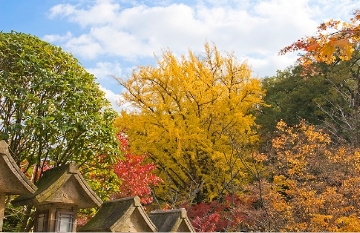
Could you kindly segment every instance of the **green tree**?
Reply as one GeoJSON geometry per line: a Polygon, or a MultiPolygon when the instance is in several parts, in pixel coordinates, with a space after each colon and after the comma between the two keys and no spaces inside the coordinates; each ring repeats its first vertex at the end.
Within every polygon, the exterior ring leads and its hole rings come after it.
{"type": "Polygon", "coordinates": [[[159,175],[164,181],[156,191],[158,199],[176,205],[186,202],[193,203],[198,203],[220,198],[234,189],[238,191],[248,177],[242,162],[258,139],[256,132],[255,114],[263,103],[262,98],[264,94],[260,85],[260,80],[251,77],[251,71],[247,64],[238,63],[233,54],[221,55],[217,48],[206,44],[205,53],[197,56],[190,50],[188,56],[183,55],[179,60],[169,51],[164,52],[156,67],[149,66],[141,67],[133,72],[132,76],[125,79],[118,78],[119,83],[127,90],[123,94],[125,101],[131,104],[132,108],[122,112],[116,122],[116,127],[124,131],[129,135],[131,148],[135,153],[148,154],[159,167],[159,175]],[[236,136],[236,150],[230,138],[236,136]]]}
{"type": "Polygon", "coordinates": [[[341,104],[332,98],[328,102],[334,107],[329,111],[323,111],[328,115],[327,128],[336,141],[350,143],[353,147],[357,147],[360,140],[360,126],[359,122],[360,100],[360,84],[359,53],[360,31],[360,10],[355,10],[351,19],[347,22],[331,19],[327,22],[320,24],[317,31],[314,35],[303,38],[284,48],[280,52],[281,55],[289,52],[300,51],[301,55],[298,61],[311,76],[316,73],[320,73],[334,82],[334,94],[341,97],[341,104]],[[343,74],[347,72],[347,76],[336,77],[340,72],[343,74]],[[324,68],[324,64],[330,65],[331,69],[324,68]],[[326,72],[331,70],[332,73],[326,72]]]}
{"type": "MultiPolygon", "coordinates": [[[[111,108],[103,93],[95,81],[95,77],[87,72],[74,57],[60,48],[43,41],[34,36],[15,32],[6,33],[0,32],[0,129],[1,137],[7,141],[11,153],[17,163],[25,173],[32,176],[32,180],[35,184],[44,170],[49,168],[63,165],[70,161],[74,161],[78,163],[85,177],[94,173],[103,173],[109,176],[113,175],[107,164],[111,164],[119,155],[119,148],[113,123],[116,114],[111,108]]],[[[94,180],[89,179],[98,194],[105,195],[104,185],[96,185],[94,180]]]]}
{"type": "MultiPolygon", "coordinates": [[[[35,170],[42,172],[42,168],[45,164],[55,166],[59,166],[71,161],[77,162],[81,167],[94,160],[100,155],[105,155],[109,159],[118,154],[118,145],[115,130],[112,124],[116,114],[111,108],[95,80],[94,76],[88,73],[73,56],[65,52],[60,48],[47,43],[34,36],[21,33],[12,32],[10,33],[0,33],[0,130],[2,135],[7,141],[12,155],[17,163],[27,172],[35,166],[35,170]]],[[[35,176],[33,180],[35,184],[39,176],[35,176]]]]}
{"type": "Polygon", "coordinates": [[[340,60],[333,64],[327,65],[321,64],[317,64],[319,72],[325,79],[331,83],[331,88],[327,94],[326,97],[318,100],[320,109],[326,114],[326,118],[324,125],[327,131],[331,135],[333,142],[340,144],[349,144],[353,147],[357,148],[360,141],[360,62],[360,51],[358,46],[349,60],[342,61],[340,60]],[[329,106],[328,108],[322,108],[325,104],[329,106]]]}
{"type": "Polygon", "coordinates": [[[310,78],[301,74],[303,70],[301,66],[295,66],[277,72],[276,76],[266,78],[262,80],[262,87],[267,91],[264,100],[268,105],[268,107],[262,109],[262,113],[256,119],[258,124],[263,128],[262,132],[271,134],[275,131],[277,122],[281,120],[290,125],[297,125],[302,119],[306,119],[309,123],[317,125],[322,124],[325,119],[327,114],[321,110],[329,109],[328,103],[322,99],[329,97],[328,96],[333,84],[321,75],[317,75],[310,78]],[[321,104],[322,109],[319,108],[319,104],[321,104]]]}
{"type": "Polygon", "coordinates": [[[312,124],[320,126],[332,137],[332,143],[340,144],[347,143],[356,148],[360,139],[360,121],[359,117],[360,105],[360,78],[360,67],[359,63],[360,55],[358,48],[352,54],[351,60],[342,61],[340,60],[333,64],[318,63],[311,65],[318,72],[310,74],[300,65],[278,72],[276,76],[263,79],[262,85],[266,92],[265,102],[271,107],[262,109],[262,114],[258,116],[257,123],[261,125],[263,129],[263,134],[274,131],[276,123],[281,120],[292,126],[299,123],[303,119],[312,124]]]}

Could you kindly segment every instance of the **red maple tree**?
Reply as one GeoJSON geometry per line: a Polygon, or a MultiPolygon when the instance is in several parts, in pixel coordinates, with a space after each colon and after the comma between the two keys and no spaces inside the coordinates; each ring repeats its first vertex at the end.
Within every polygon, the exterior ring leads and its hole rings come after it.
{"type": "Polygon", "coordinates": [[[153,200],[151,189],[151,186],[155,186],[162,182],[162,179],[155,175],[153,172],[157,167],[152,163],[145,163],[145,159],[146,159],[148,155],[136,155],[131,152],[129,145],[129,141],[125,133],[118,133],[118,138],[120,142],[120,148],[124,155],[125,159],[117,162],[114,167],[114,172],[118,177],[121,182],[119,189],[119,192],[112,195],[113,199],[132,196],[136,195],[140,197],[142,203],[145,204],[151,203],[153,200]]]}

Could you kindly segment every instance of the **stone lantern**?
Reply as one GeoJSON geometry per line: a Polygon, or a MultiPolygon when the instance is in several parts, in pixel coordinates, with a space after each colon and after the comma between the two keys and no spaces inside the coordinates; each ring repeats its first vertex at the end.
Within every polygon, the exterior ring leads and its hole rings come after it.
{"type": "Polygon", "coordinates": [[[4,141],[0,141],[0,232],[2,231],[3,221],[4,218],[5,202],[6,195],[11,195],[30,194],[35,192],[36,188],[26,177],[20,170],[16,163],[10,154],[8,150],[8,144],[4,141]]]}
{"type": "Polygon", "coordinates": [[[75,232],[77,224],[76,219],[78,208],[89,208],[101,206],[102,202],[101,200],[88,185],[80,173],[76,164],[74,163],[69,163],[69,164],[61,166],[45,171],[43,175],[36,184],[37,188],[36,192],[32,194],[27,194],[20,196],[13,201],[14,206],[26,205],[35,206],[36,210],[34,224],[34,231],[39,232],[75,232]]]}

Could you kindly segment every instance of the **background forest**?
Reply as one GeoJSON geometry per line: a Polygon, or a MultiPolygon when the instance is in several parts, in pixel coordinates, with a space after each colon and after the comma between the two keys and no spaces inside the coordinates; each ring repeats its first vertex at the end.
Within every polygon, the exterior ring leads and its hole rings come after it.
{"type": "MultiPolygon", "coordinates": [[[[157,65],[137,67],[129,77],[113,77],[127,90],[121,95],[127,108],[118,113],[113,111],[95,81],[95,77],[87,72],[72,55],[33,36],[15,32],[0,34],[0,127],[2,139],[8,142],[10,152],[23,171],[35,184],[45,170],[74,161],[78,163],[82,173],[96,193],[104,200],[139,195],[147,210],[185,207],[196,231],[359,231],[360,171],[360,62],[360,13],[356,10],[349,22],[330,21],[320,25],[317,34],[301,39],[283,49],[280,53],[300,52],[299,61],[285,70],[279,71],[275,77],[253,78],[249,64],[238,62],[233,53],[221,53],[214,44],[205,43],[203,54],[191,52],[178,57],[166,49],[160,57],[156,57],[157,65]]],[[[13,208],[10,195],[7,199],[6,217],[3,231],[26,231],[31,229],[33,208],[13,208]]],[[[95,213],[94,209],[82,211],[77,222],[82,225],[95,213]]]]}

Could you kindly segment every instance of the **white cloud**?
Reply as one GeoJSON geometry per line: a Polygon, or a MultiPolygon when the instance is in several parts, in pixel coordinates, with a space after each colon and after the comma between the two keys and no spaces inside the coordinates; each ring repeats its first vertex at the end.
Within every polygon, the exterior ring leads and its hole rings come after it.
{"type": "MultiPolygon", "coordinates": [[[[190,49],[198,53],[203,52],[203,45],[206,41],[215,43],[220,51],[234,52],[240,60],[247,59],[255,74],[261,77],[274,75],[278,69],[282,69],[294,63],[297,54],[291,54],[284,56],[278,56],[279,50],[300,38],[313,34],[320,22],[329,17],[326,11],[336,13],[336,17],[348,14],[345,20],[349,18],[350,9],[355,9],[356,1],[350,0],[339,1],[335,0],[223,0],[173,1],[167,0],[148,3],[150,1],[125,1],[97,0],[91,5],[85,1],[85,5],[80,3],[76,5],[63,4],[54,6],[50,11],[50,17],[63,17],[79,25],[83,34],[76,36],[73,31],[64,36],[54,35],[47,35],[48,41],[57,40],[69,51],[77,57],[95,60],[100,57],[110,56],[110,58],[120,62],[125,61],[129,62],[131,66],[148,64],[137,64],[141,60],[152,59],[154,54],[160,55],[163,49],[168,48],[177,55],[184,54],[190,49]]],[[[93,72],[110,72],[114,74],[110,69],[121,70],[117,67],[109,66],[99,61],[93,72]]],[[[129,69],[122,66],[122,70],[129,69]]]]}
{"type": "Polygon", "coordinates": [[[96,25],[109,23],[114,21],[118,12],[120,8],[120,5],[112,2],[111,0],[96,0],[95,4],[91,7],[84,9],[80,9],[76,6],[71,5],[67,4],[60,4],[56,5],[50,9],[50,19],[58,16],[63,17],[69,17],[70,22],[71,21],[79,24],[83,27],[91,25],[96,25]]]}
{"type": "Polygon", "coordinates": [[[111,103],[112,107],[116,112],[120,112],[123,108],[119,103],[120,103],[120,98],[121,98],[119,94],[116,94],[110,90],[105,88],[101,86],[100,85],[100,90],[102,90],[105,94],[105,98],[111,103]]]}
{"type": "Polygon", "coordinates": [[[152,7],[140,6],[124,10],[119,16],[118,20],[113,25],[120,30],[125,31],[144,42],[144,46],[154,51],[158,51],[162,48],[170,47],[175,50],[178,48],[186,48],[195,42],[205,40],[204,36],[205,35],[208,27],[194,17],[196,17],[194,9],[188,6],[181,4],[174,4],[164,7],[152,7]]]}
{"type": "Polygon", "coordinates": [[[271,55],[270,55],[265,58],[258,58],[250,57],[244,58],[251,67],[253,71],[253,76],[256,77],[262,78],[266,76],[270,76],[275,75],[277,70],[282,70],[286,67],[293,66],[297,58],[296,54],[287,54],[283,56],[279,56],[278,54],[273,54],[271,55]]]}
{"type": "Polygon", "coordinates": [[[113,26],[104,26],[102,27],[97,27],[92,29],[89,35],[100,45],[102,46],[102,52],[112,56],[119,56],[127,59],[132,60],[136,57],[151,56],[153,51],[145,44],[147,42],[142,41],[142,38],[136,37],[137,36],[129,33],[130,32],[116,30],[113,26]]]}
{"type": "Polygon", "coordinates": [[[122,111],[122,110],[127,111],[135,111],[135,108],[128,103],[124,101],[123,97],[119,94],[116,94],[110,90],[100,86],[100,90],[102,90],[105,94],[105,98],[107,98],[111,104],[113,109],[118,113],[122,111]]]}
{"type": "Polygon", "coordinates": [[[75,13],[76,10],[74,6],[69,4],[59,4],[54,6],[50,9],[49,17],[52,19],[58,16],[64,17],[69,16],[75,13]]]}
{"type": "Polygon", "coordinates": [[[68,31],[65,35],[54,34],[50,35],[45,35],[42,39],[50,43],[59,42],[64,42],[69,40],[73,37],[72,33],[68,31]]]}
{"type": "Polygon", "coordinates": [[[102,47],[102,45],[95,40],[94,39],[91,35],[87,34],[84,34],[78,37],[73,37],[67,41],[64,45],[64,47],[68,49],[68,50],[76,55],[78,55],[85,58],[92,59],[96,58],[99,55],[104,53],[105,52],[102,47]]]}
{"type": "Polygon", "coordinates": [[[309,4],[315,11],[316,9],[316,18],[320,20],[321,21],[326,21],[332,18],[332,19],[341,20],[349,20],[349,16],[352,14],[355,9],[359,9],[359,2],[355,0],[340,0],[342,1],[334,0],[309,0],[309,4]]]}
{"type": "Polygon", "coordinates": [[[51,10],[53,17],[58,16],[67,17],[70,21],[75,22],[82,26],[89,26],[89,30],[82,35],[68,40],[64,45],[78,56],[95,59],[99,55],[119,56],[123,59],[136,61],[136,57],[152,57],[154,53],[160,54],[162,49],[169,48],[177,54],[186,53],[189,48],[198,51],[202,51],[204,41],[213,41],[221,50],[234,51],[239,55],[254,54],[265,56],[273,54],[296,39],[314,31],[318,23],[311,19],[313,11],[309,8],[307,0],[290,1],[285,0],[256,1],[250,5],[248,1],[227,1],[221,5],[213,1],[200,1],[193,7],[183,4],[172,4],[165,6],[157,6],[151,7],[144,5],[139,5],[122,9],[119,4],[109,0],[97,0],[93,6],[87,7],[64,5],[54,6],[51,10]]]}
{"type": "Polygon", "coordinates": [[[90,73],[94,74],[94,75],[96,78],[101,80],[101,79],[105,80],[111,78],[114,76],[120,77],[122,74],[122,69],[119,63],[117,62],[113,63],[107,62],[98,62],[97,64],[96,62],[96,67],[90,68],[85,69],[90,73]]]}

